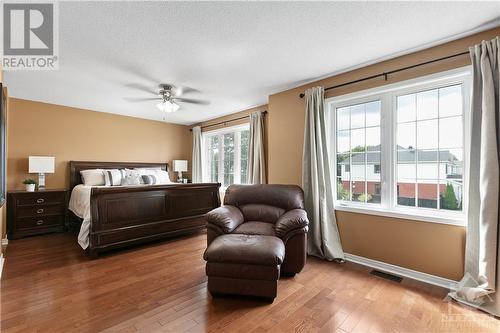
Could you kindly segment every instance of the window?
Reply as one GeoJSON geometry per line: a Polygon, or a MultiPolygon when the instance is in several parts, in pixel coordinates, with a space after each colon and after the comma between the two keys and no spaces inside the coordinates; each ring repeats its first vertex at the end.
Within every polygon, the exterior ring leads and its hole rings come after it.
{"type": "Polygon", "coordinates": [[[470,75],[467,70],[459,69],[418,79],[327,100],[331,126],[330,130],[332,165],[336,178],[336,206],[341,208],[369,209],[403,215],[431,216],[444,219],[463,220],[465,162],[463,158],[467,140],[464,130],[467,119],[468,79],[470,75]]]}
{"type": "Polygon", "coordinates": [[[397,157],[397,203],[404,206],[434,208],[444,210],[462,210],[463,174],[463,124],[462,85],[459,84],[397,96],[397,139],[396,143],[397,157]]]}
{"type": "Polygon", "coordinates": [[[247,183],[247,179],[249,134],[249,125],[237,126],[218,131],[206,132],[203,139],[204,145],[204,181],[211,182],[221,182],[222,188],[226,188],[233,183],[242,184],[247,183]]]}
{"type": "Polygon", "coordinates": [[[380,165],[380,112],[381,102],[378,100],[365,103],[348,105],[337,109],[336,125],[337,161],[337,179],[337,196],[340,200],[375,203],[380,203],[380,195],[375,194],[375,186],[380,183],[380,176],[375,171],[373,165],[376,164],[380,165]]]}

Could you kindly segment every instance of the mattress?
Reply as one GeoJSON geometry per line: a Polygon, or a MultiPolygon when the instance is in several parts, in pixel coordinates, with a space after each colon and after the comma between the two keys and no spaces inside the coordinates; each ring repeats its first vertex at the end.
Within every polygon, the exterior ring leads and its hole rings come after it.
{"type": "Polygon", "coordinates": [[[91,219],[90,208],[90,201],[91,189],[94,187],[105,187],[103,186],[86,186],[81,184],[74,187],[72,191],[69,203],[68,209],[74,213],[77,216],[83,220],[79,233],[78,238],[78,242],[81,247],[85,250],[89,245],[89,235],[91,219]]]}

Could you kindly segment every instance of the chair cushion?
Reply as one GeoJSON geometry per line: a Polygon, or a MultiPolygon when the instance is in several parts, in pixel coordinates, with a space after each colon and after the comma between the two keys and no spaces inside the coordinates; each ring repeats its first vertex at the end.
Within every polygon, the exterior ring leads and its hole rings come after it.
{"type": "Polygon", "coordinates": [[[249,264],[269,266],[281,265],[285,255],[285,247],[281,239],[273,236],[249,235],[233,234],[219,236],[215,239],[206,250],[204,254],[204,259],[209,262],[244,264],[249,264]]]}
{"type": "Polygon", "coordinates": [[[243,215],[245,221],[259,221],[273,223],[273,224],[285,213],[284,209],[278,207],[262,204],[246,204],[238,207],[243,215]]]}
{"type": "Polygon", "coordinates": [[[281,208],[287,211],[293,209],[304,209],[304,195],[302,190],[299,186],[293,185],[260,184],[256,185],[241,185],[233,184],[226,189],[224,200],[224,204],[238,207],[247,204],[262,204],[281,208]]]}
{"type": "Polygon", "coordinates": [[[233,232],[235,234],[258,235],[275,236],[275,225],[270,223],[264,222],[253,221],[249,221],[243,223],[236,228],[233,232]]]}

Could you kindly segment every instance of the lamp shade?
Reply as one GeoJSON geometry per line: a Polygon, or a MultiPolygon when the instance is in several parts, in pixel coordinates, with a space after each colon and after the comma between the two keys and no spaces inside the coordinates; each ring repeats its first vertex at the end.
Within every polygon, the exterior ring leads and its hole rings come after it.
{"type": "Polygon", "coordinates": [[[184,172],[188,171],[188,161],[186,160],[173,160],[173,170],[176,172],[184,172]]]}
{"type": "Polygon", "coordinates": [[[29,156],[29,173],[54,173],[55,167],[55,157],[45,156],[29,156]]]}

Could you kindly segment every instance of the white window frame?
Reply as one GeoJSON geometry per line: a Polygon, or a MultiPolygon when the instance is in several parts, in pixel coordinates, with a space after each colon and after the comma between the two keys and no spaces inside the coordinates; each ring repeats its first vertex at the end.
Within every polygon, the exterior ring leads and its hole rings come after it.
{"type": "Polygon", "coordinates": [[[381,203],[377,204],[337,200],[337,192],[336,188],[337,174],[336,159],[337,155],[336,146],[329,148],[331,155],[331,173],[335,182],[334,193],[335,209],[345,211],[422,221],[464,226],[466,224],[469,160],[468,154],[470,145],[470,89],[471,71],[470,66],[459,68],[371,89],[326,99],[325,103],[328,114],[328,124],[335,124],[330,127],[329,135],[336,135],[336,109],[346,106],[380,100],[381,104],[381,203]],[[396,97],[402,95],[448,86],[462,83],[463,111],[463,179],[462,211],[449,211],[419,207],[410,207],[397,205],[396,190],[396,149],[394,149],[397,128],[396,119],[396,97]]]}
{"type": "MultiPolygon", "coordinates": [[[[210,169],[208,166],[209,160],[207,142],[207,138],[213,136],[223,136],[224,134],[235,133],[235,146],[234,169],[234,184],[241,183],[241,136],[238,134],[245,130],[249,130],[250,126],[247,122],[247,124],[237,125],[209,131],[203,132],[202,137],[202,147],[203,151],[202,158],[203,182],[210,182],[210,169]]],[[[223,140],[219,140],[219,150],[218,173],[218,178],[221,182],[222,185],[220,189],[223,193],[227,187],[223,183],[224,177],[224,151],[223,140]]]]}

